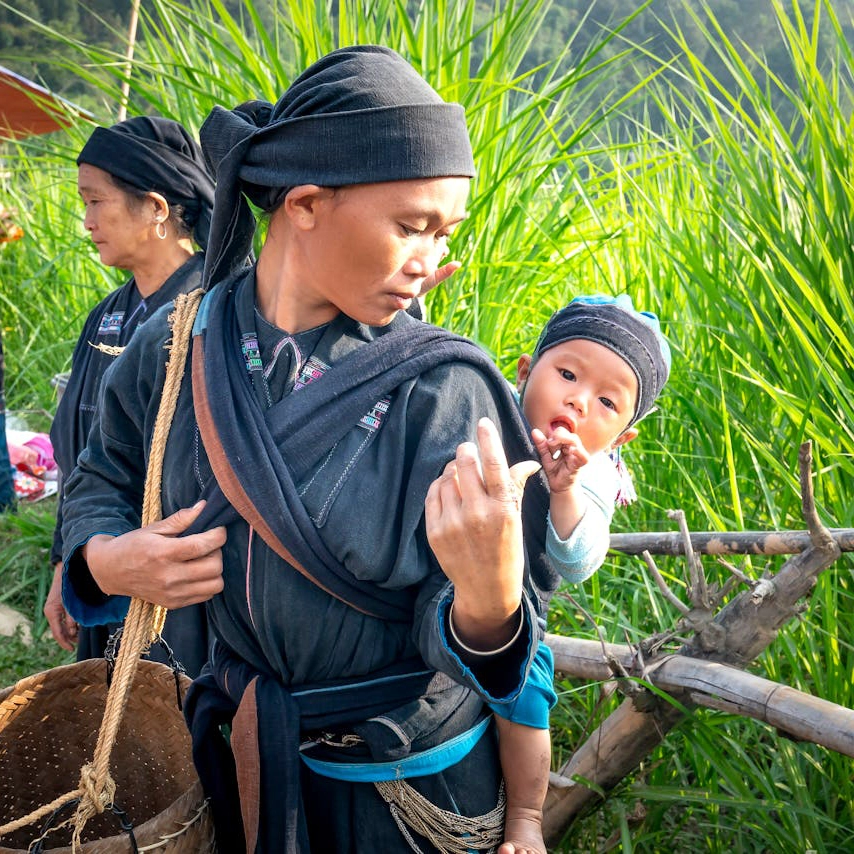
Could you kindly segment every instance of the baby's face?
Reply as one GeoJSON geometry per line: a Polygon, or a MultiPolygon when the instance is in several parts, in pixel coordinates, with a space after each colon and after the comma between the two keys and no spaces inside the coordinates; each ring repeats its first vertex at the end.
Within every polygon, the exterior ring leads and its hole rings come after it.
{"type": "Polygon", "coordinates": [[[588,453],[596,453],[610,448],[627,427],[633,416],[638,394],[637,378],[628,363],[611,350],[600,344],[584,339],[574,339],[557,345],[545,351],[531,370],[531,357],[526,355],[520,358],[517,370],[517,387],[523,394],[523,411],[530,425],[539,429],[548,437],[561,425],[579,437],[588,453]]]}

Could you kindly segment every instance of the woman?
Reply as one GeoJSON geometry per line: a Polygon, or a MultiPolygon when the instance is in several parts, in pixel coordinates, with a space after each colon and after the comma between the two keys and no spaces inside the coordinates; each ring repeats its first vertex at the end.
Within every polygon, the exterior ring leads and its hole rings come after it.
{"type": "MultiPolygon", "coordinates": [[[[143,323],[177,295],[200,287],[204,256],[192,246],[207,247],[215,187],[198,145],[178,122],[156,117],[135,117],[108,128],[96,128],[78,156],[78,190],[85,206],[84,224],[104,264],[130,271],[130,279],[98,304],[89,315],[75,349],[69,381],[57,409],[50,433],[58,466],[64,475],[70,474],[85,444],[97,412],[98,396],[104,374],[143,323]]],[[[55,567],[54,581],[44,607],[55,641],[70,651],[77,641],[77,660],[103,656],[110,629],[106,624],[79,628],[66,612],[61,601],[63,498],[59,503],[51,560],[55,567]]],[[[202,607],[171,615],[164,635],[190,673],[196,675],[207,658],[207,635],[202,607]]]]}
{"type": "Polygon", "coordinates": [[[199,134],[207,159],[216,169],[217,191],[205,277],[210,286],[195,322],[192,360],[179,399],[164,462],[163,521],[138,529],[146,450],[163,380],[166,322],[148,323],[107,378],[99,424],[65,489],[66,604],[77,619],[121,618],[129,594],[173,608],[206,600],[215,642],[209,668],[192,686],[186,705],[196,764],[212,802],[220,851],[399,851],[496,846],[501,837],[500,779],[494,737],[482,701],[511,702],[519,692],[536,649],[544,605],[530,580],[553,585],[541,557],[547,500],[542,481],[528,491],[530,560],[524,558],[517,482],[532,470],[532,451],[507,383],[475,345],[408,317],[405,309],[435,277],[452,231],[463,218],[473,163],[462,107],[444,102],[395,52],[373,45],[334,50],[302,74],[275,105],[254,101],[230,111],[215,107],[199,134]],[[440,567],[425,538],[424,504],[429,486],[456,453],[459,489],[447,491],[435,528],[453,533],[477,523],[481,547],[448,549],[440,567]],[[248,200],[269,214],[267,237],[254,267],[241,268],[255,228],[248,200]],[[508,470],[501,443],[524,471],[508,470]]]}

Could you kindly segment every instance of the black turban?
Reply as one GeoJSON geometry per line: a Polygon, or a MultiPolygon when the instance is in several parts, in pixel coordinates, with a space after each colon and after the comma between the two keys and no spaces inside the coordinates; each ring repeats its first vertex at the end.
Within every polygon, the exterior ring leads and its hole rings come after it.
{"type": "Polygon", "coordinates": [[[97,167],[146,192],[157,192],[170,203],[183,206],[187,223],[192,224],[194,239],[203,249],[207,249],[214,198],[214,183],[198,144],[178,122],[158,117],[134,117],[107,128],[96,128],[83,148],[77,159],[78,166],[84,163],[97,167]]]}
{"type": "Polygon", "coordinates": [[[215,106],[200,129],[201,146],[217,178],[216,200],[205,272],[205,286],[215,283],[239,266],[249,253],[256,223],[244,196],[269,213],[283,197],[283,190],[305,183],[331,187],[409,179],[474,175],[474,164],[462,105],[446,103],[400,55],[384,47],[363,44],[330,52],[298,76],[275,105],[253,100],[230,110],[215,106]]]}

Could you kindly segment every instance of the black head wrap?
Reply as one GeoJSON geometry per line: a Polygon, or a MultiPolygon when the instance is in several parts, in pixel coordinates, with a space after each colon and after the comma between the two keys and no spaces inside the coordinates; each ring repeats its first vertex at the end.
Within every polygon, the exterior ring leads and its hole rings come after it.
{"type": "Polygon", "coordinates": [[[144,191],[160,193],[170,204],[178,204],[184,207],[186,221],[193,225],[193,236],[199,246],[207,249],[214,198],[214,183],[199,145],[178,122],[159,117],[134,117],[107,128],[96,128],[83,148],[77,159],[78,166],[84,163],[97,167],[144,191]]]}
{"type": "Polygon", "coordinates": [[[215,283],[243,262],[250,250],[256,222],[243,195],[268,213],[282,200],[284,189],[307,183],[331,187],[419,178],[474,175],[474,164],[462,105],[446,103],[402,57],[386,47],[365,45],[338,49],[320,59],[297,78],[275,105],[260,101],[247,102],[230,111],[215,106],[200,130],[201,145],[217,179],[216,201],[204,282],[215,283]]]}
{"type": "Polygon", "coordinates": [[[553,314],[542,331],[534,351],[531,369],[541,354],[554,346],[573,339],[584,339],[598,343],[618,354],[632,369],[638,381],[638,397],[630,426],[649,412],[667,381],[671,363],[670,348],[661,331],[659,320],[655,313],[635,310],[630,295],[622,294],[616,297],[597,295],[576,297],[566,306],[553,314]]]}

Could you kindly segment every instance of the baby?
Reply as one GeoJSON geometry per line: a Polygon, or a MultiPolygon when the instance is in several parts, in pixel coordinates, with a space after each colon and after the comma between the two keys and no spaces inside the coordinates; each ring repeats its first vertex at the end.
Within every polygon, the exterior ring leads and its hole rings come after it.
{"type": "MultiPolygon", "coordinates": [[[[531,355],[521,355],[517,368],[517,384],[522,410],[532,429],[532,437],[550,487],[550,504],[546,549],[551,564],[566,580],[577,583],[589,578],[602,563],[608,549],[610,523],[617,500],[632,501],[631,481],[623,473],[618,450],[638,435],[637,422],[651,410],[669,375],[671,353],[654,314],[635,310],[629,295],[612,296],[579,296],[549,318],[531,355]]],[[[493,705],[498,727],[500,755],[507,795],[505,839],[497,854],[545,854],[541,815],[547,790],[551,749],[548,722],[549,710],[556,701],[553,686],[553,660],[549,648],[541,644],[524,689],[514,703],[493,705]]]]}

